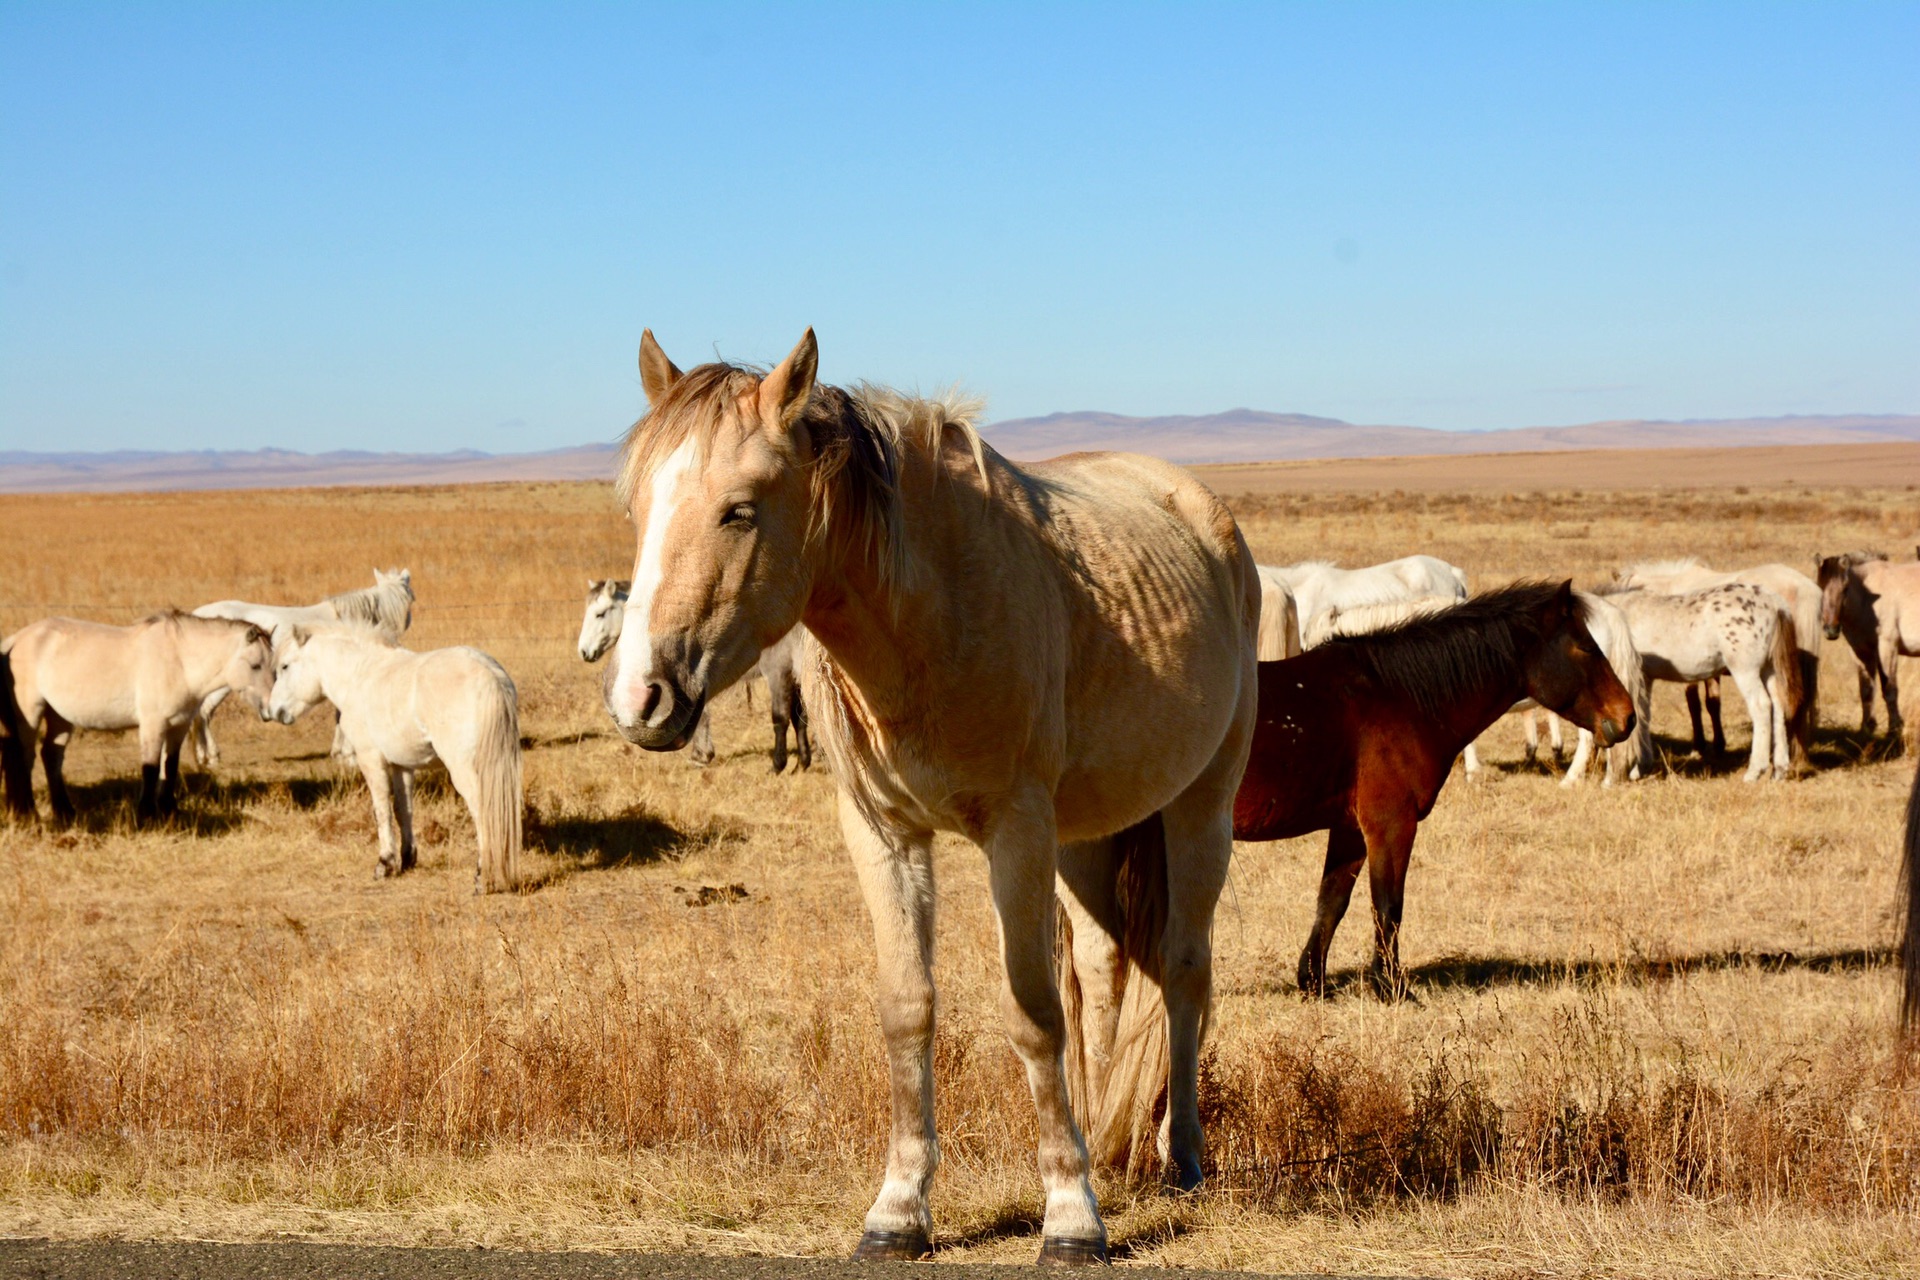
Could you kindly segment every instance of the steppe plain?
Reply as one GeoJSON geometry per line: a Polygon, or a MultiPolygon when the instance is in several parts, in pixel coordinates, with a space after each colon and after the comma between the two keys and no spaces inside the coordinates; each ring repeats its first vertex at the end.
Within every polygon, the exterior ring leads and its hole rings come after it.
{"type": "MultiPolygon", "coordinates": [[[[573,644],[586,577],[625,573],[633,542],[605,484],[509,484],[466,487],[0,497],[0,628],[55,611],[116,621],[225,596],[300,601],[366,583],[374,566],[409,565],[420,593],[411,646],[477,643],[503,660],[522,690],[532,884],[516,896],[471,897],[471,827],[443,781],[425,787],[421,870],[379,883],[364,785],[329,762],[323,714],[288,729],[221,712],[222,767],[193,777],[176,825],[137,831],[131,737],[82,734],[68,760],[85,818],[75,831],[0,826],[0,1236],[266,1240],[833,1255],[849,1249],[881,1168],[885,1098],[866,920],[838,840],[827,774],[769,775],[763,694],[720,700],[714,766],[635,751],[613,735],[573,644]]],[[[1318,838],[1241,848],[1219,919],[1216,1012],[1205,1094],[1215,1167],[1208,1189],[1184,1199],[1110,1179],[1100,1186],[1119,1259],[1131,1263],[1382,1274],[1905,1275],[1920,1267],[1920,1091],[1893,1043],[1897,825],[1914,761],[1859,740],[1851,657],[1826,645],[1815,773],[1789,784],[1744,786],[1737,775],[1747,727],[1729,699],[1729,760],[1689,760],[1677,691],[1661,690],[1655,720],[1672,773],[1624,788],[1563,790],[1547,767],[1524,765],[1516,723],[1496,727],[1483,781],[1452,780],[1417,844],[1403,945],[1413,998],[1382,1005],[1353,980],[1367,953],[1364,888],[1336,945],[1337,998],[1304,1004],[1291,981],[1322,853],[1318,838]]],[[[1446,458],[1454,484],[1414,480],[1423,463],[1296,464],[1271,481],[1256,468],[1200,469],[1232,503],[1260,560],[1368,562],[1420,549],[1467,567],[1478,585],[1551,573],[1593,585],[1625,561],[1693,553],[1727,566],[1871,545],[1910,555],[1920,521],[1920,446],[1869,456],[1817,450],[1774,461],[1566,455],[1489,485],[1487,460],[1446,458]]],[[[996,1015],[992,928],[977,851],[940,844],[941,1119],[946,1159],[935,1194],[943,1261],[1028,1261],[1038,1244],[1031,1108],[996,1015]]]]}

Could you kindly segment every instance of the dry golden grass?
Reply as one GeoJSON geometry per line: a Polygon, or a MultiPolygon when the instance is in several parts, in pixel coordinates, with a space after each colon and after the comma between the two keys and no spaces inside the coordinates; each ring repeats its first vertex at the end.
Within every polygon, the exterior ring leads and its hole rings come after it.
{"type": "MultiPolygon", "coordinates": [[[[221,714],[227,764],[191,782],[176,827],[134,831],[131,738],[83,734],[68,760],[84,822],[70,834],[0,826],[0,1234],[258,1236],[809,1253],[849,1248],[880,1171],[885,1100],[866,921],[833,824],[831,779],[767,775],[763,698],[721,700],[714,767],[634,751],[608,732],[595,677],[571,652],[584,582],[630,563],[631,539],[604,486],[534,485],[419,490],[0,499],[1,627],[11,630],[51,605],[110,620],[222,596],[302,600],[367,582],[372,565],[410,564],[421,595],[411,645],[475,642],[503,659],[522,688],[534,889],[508,898],[471,898],[472,829],[443,783],[422,797],[422,869],[398,882],[374,882],[375,834],[362,784],[327,761],[324,716],[290,730],[221,714]],[[677,890],[738,883],[747,897],[698,907],[677,890]]],[[[1122,1256],[1156,1263],[1356,1272],[1848,1275],[1912,1273],[1920,1258],[1920,1097],[1892,1053],[1894,835],[1910,763],[1861,759],[1850,659],[1829,645],[1818,775],[1788,785],[1744,787],[1735,760],[1603,794],[1521,767],[1517,727],[1497,731],[1483,784],[1451,784],[1417,844],[1403,947],[1416,999],[1387,1007],[1349,987],[1326,1004],[1303,1005],[1290,983],[1320,863],[1319,839],[1242,847],[1218,929],[1219,998],[1205,1093],[1216,1169],[1209,1191],[1182,1201],[1112,1183],[1101,1189],[1122,1256]]],[[[1916,512],[1907,492],[1699,492],[1561,497],[1290,495],[1236,501],[1259,558],[1374,560],[1420,548],[1469,567],[1479,581],[1556,571],[1594,582],[1622,560],[1690,552],[1730,565],[1866,544],[1909,546],[1916,512]]],[[[942,842],[939,1228],[950,1258],[1030,1260],[1039,1205],[1030,1105],[995,1014],[992,926],[977,852],[942,842]]],[[[1349,979],[1367,954],[1364,890],[1332,958],[1349,979]]],[[[1656,716],[1670,752],[1685,714],[1668,688],[1656,716]]]]}

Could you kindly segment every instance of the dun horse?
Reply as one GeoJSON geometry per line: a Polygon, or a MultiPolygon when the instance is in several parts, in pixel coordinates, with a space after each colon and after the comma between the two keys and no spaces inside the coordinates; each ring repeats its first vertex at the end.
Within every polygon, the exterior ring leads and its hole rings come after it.
{"type": "Polygon", "coordinates": [[[1144,1158],[1155,1100],[1167,1080],[1166,1175],[1183,1188],[1200,1180],[1199,1051],[1211,988],[1210,924],[1231,856],[1231,807],[1253,729],[1260,581],[1229,510],[1185,471],[1142,456],[1093,453],[1017,468],[980,440],[969,405],[818,385],[812,332],[769,374],[715,362],[681,373],[645,334],[639,367],[651,410],[628,434],[618,483],[639,537],[633,591],[605,682],[607,707],[625,737],[652,750],[683,746],[710,698],[745,675],[760,651],[801,622],[809,635],[803,671],[808,705],[840,790],[840,821],[873,921],[894,1111],[884,1185],[866,1218],[859,1257],[912,1259],[931,1250],[930,1184],[939,1155],[934,1125],[933,832],[959,832],[985,851],[1003,954],[1002,1006],[1036,1105],[1045,1206],[1041,1258],[1054,1262],[1104,1261],[1107,1247],[1077,1116],[1088,1125],[1098,1159],[1144,1158]],[[1079,1013],[1070,1021],[1054,976],[1056,882],[1072,929],[1061,966],[1079,1013]]]}
{"type": "MultiPolygon", "coordinates": [[[[773,773],[783,773],[788,763],[788,726],[793,728],[799,770],[811,768],[812,747],[796,666],[801,649],[798,629],[789,633],[760,655],[753,671],[767,683],[774,739],[771,755],[773,773]]],[[[590,579],[578,648],[582,660],[591,663],[602,657],[618,639],[631,586],[630,580],[590,579]]],[[[694,764],[705,766],[714,759],[710,713],[704,711],[688,752],[694,764]]]]}
{"type": "Polygon", "coordinates": [[[279,649],[276,675],[268,708],[273,717],[290,725],[322,698],[332,702],[370,790],[381,844],[376,876],[396,876],[415,865],[412,801],[414,771],[436,759],[443,761],[455,789],[473,816],[477,842],[475,892],[505,891],[515,887],[522,836],[522,774],[516,686],[500,664],[478,649],[456,647],[418,653],[391,646],[376,629],[343,625],[317,631],[296,625],[279,649]]]}
{"type": "Polygon", "coordinates": [[[1335,639],[1292,660],[1260,664],[1259,716],[1250,760],[1234,806],[1234,835],[1244,841],[1276,840],[1328,829],[1329,837],[1315,923],[1296,972],[1303,994],[1326,994],[1326,954],[1363,863],[1369,872],[1377,944],[1370,980],[1383,995],[1402,987],[1398,950],[1406,874],[1418,824],[1431,811],[1456,755],[1517,702],[1529,698],[1612,744],[1627,738],[1636,723],[1632,701],[1590,633],[1570,584],[1523,583],[1473,597],[1464,603],[1372,634],[1335,639]]]}
{"type": "Polygon", "coordinates": [[[202,618],[170,610],[124,628],[55,616],[32,624],[0,643],[10,665],[21,747],[29,758],[37,738],[53,817],[64,823],[76,816],[63,779],[64,756],[74,728],[139,731],[142,783],[136,814],[143,820],[171,813],[176,805],[180,752],[197,710],[214,691],[240,690],[259,710],[272,687],[271,641],[265,632],[248,622],[202,618]]]}
{"type": "Polygon", "coordinates": [[[1898,657],[1920,655],[1920,563],[1893,564],[1883,559],[1850,554],[1823,558],[1818,565],[1818,581],[1822,594],[1819,618],[1829,639],[1845,638],[1860,664],[1859,687],[1862,709],[1861,733],[1870,736],[1874,733],[1873,694],[1877,678],[1887,713],[1889,736],[1898,741],[1903,733],[1898,684],[1898,657]]]}

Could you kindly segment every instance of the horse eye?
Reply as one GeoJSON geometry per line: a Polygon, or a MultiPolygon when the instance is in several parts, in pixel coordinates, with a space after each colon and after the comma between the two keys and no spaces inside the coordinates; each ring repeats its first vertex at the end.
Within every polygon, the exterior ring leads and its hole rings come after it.
{"type": "Polygon", "coordinates": [[[722,526],[753,527],[757,511],[751,503],[740,503],[731,507],[722,519],[722,526]]]}

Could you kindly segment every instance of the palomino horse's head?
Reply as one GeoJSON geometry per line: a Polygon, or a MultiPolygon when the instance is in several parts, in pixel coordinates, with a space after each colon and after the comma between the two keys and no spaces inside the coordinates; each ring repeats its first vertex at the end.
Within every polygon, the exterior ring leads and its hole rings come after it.
{"type": "Polygon", "coordinates": [[[590,579],[584,616],[577,645],[581,660],[591,663],[602,657],[621,634],[623,607],[626,601],[628,584],[611,579],[604,580],[590,579]]]}
{"type": "Polygon", "coordinates": [[[268,718],[266,706],[274,685],[274,653],[272,639],[265,630],[252,624],[245,624],[243,636],[223,670],[223,676],[230,690],[239,694],[258,710],[264,720],[268,718]]]}
{"type": "Polygon", "coordinates": [[[605,703],[620,732],[632,742],[652,750],[676,750],[690,740],[707,700],[750,671],[759,654],[797,624],[811,588],[810,541],[816,449],[803,417],[816,380],[817,346],[810,329],[789,356],[765,376],[730,365],[708,364],[683,373],[666,357],[648,330],[643,336],[638,363],[650,411],[634,426],[625,445],[620,490],[637,536],[636,564],[621,629],[603,680],[605,703]]]}
{"type": "Polygon", "coordinates": [[[1853,572],[1853,558],[1848,555],[1822,557],[1818,559],[1816,580],[1821,592],[1820,618],[1823,631],[1828,639],[1839,639],[1841,634],[1841,620],[1844,597],[1853,572]]]}
{"type": "Polygon", "coordinates": [[[1540,641],[1524,658],[1524,676],[1529,695],[1540,705],[1596,735],[1607,746],[1623,741],[1636,726],[1632,700],[1585,624],[1585,610],[1567,580],[1540,607],[1538,618],[1540,641]]]}

